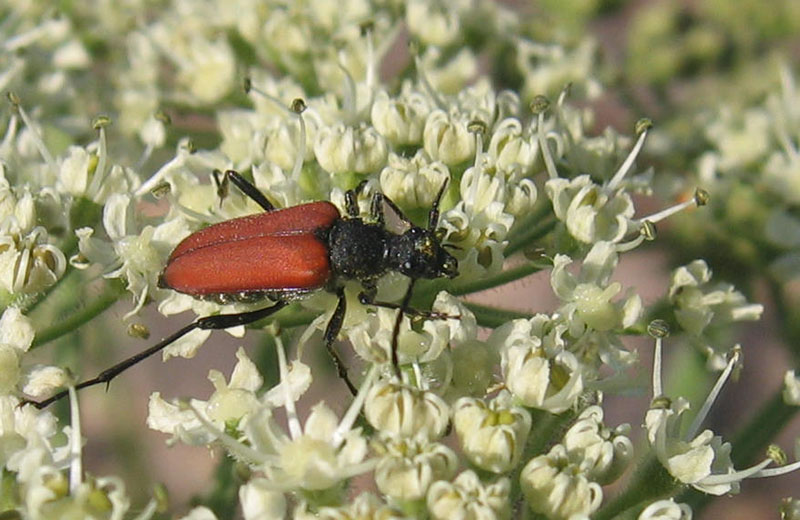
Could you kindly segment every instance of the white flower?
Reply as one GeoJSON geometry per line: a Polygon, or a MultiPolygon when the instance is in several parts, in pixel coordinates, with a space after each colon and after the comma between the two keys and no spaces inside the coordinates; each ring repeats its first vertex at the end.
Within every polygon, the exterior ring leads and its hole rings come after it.
{"type": "Polygon", "coordinates": [[[375,481],[379,491],[396,501],[412,501],[424,498],[430,486],[434,481],[451,479],[455,474],[458,467],[458,459],[455,453],[445,445],[429,441],[424,435],[408,438],[384,434],[373,446],[379,457],[375,470],[375,481]]]}
{"type": "Polygon", "coordinates": [[[8,231],[0,232],[0,289],[12,294],[31,293],[39,292],[52,285],[64,274],[66,267],[66,260],[63,253],[57,246],[50,244],[47,232],[41,227],[35,227],[28,234],[24,236],[8,231]]]}
{"type": "Polygon", "coordinates": [[[301,55],[309,50],[315,39],[308,32],[312,29],[305,23],[305,19],[295,13],[290,13],[288,9],[274,8],[263,24],[263,36],[280,55],[285,54],[289,59],[294,55],[301,55]]]}
{"type": "Polygon", "coordinates": [[[29,318],[23,315],[19,309],[14,307],[7,307],[0,318],[0,344],[10,345],[22,352],[28,351],[34,339],[35,331],[29,318]]]}
{"type": "MultiPolygon", "coordinates": [[[[236,353],[237,362],[231,374],[230,381],[226,382],[224,377],[218,370],[209,370],[208,377],[215,389],[207,401],[193,399],[190,404],[194,410],[189,410],[177,403],[169,403],[163,400],[158,392],[151,395],[149,404],[148,427],[172,435],[172,441],[179,440],[189,444],[208,444],[216,438],[196,416],[195,411],[201,414],[203,418],[221,429],[229,428],[240,429],[249,417],[260,410],[263,405],[256,393],[262,387],[263,379],[241,346],[236,353]]],[[[279,399],[267,394],[263,399],[267,402],[273,400],[281,402],[285,401],[285,387],[282,383],[271,390],[279,392],[279,399]]],[[[294,387],[299,384],[292,380],[291,396],[296,400],[299,396],[294,387]]],[[[309,384],[300,384],[301,394],[309,384]]],[[[302,367],[298,369],[297,373],[303,373],[302,367]]]]}
{"type": "Polygon", "coordinates": [[[783,400],[785,404],[792,406],[800,406],[800,377],[797,377],[794,370],[789,370],[785,373],[784,380],[783,400]]]}
{"type": "Polygon", "coordinates": [[[633,445],[628,437],[631,428],[628,424],[624,424],[612,430],[603,425],[603,409],[599,406],[590,406],[583,411],[575,422],[565,434],[562,442],[571,460],[579,464],[589,479],[605,485],[612,482],[621,475],[634,455],[633,445]]]}
{"type": "Polygon", "coordinates": [[[76,198],[86,198],[98,204],[104,204],[113,193],[128,192],[139,187],[139,180],[137,175],[131,168],[109,164],[110,159],[107,146],[106,127],[110,121],[104,117],[98,117],[93,123],[99,134],[99,139],[85,148],[74,146],[69,147],[66,157],[58,158],[58,177],[55,183],[56,188],[60,191],[65,191],[71,194],[76,198]]]}
{"type": "Polygon", "coordinates": [[[771,122],[768,114],[763,108],[753,108],[742,111],[734,111],[731,107],[723,105],[705,127],[706,138],[715,145],[719,156],[719,167],[723,172],[744,174],[747,167],[751,166],[764,157],[769,148],[771,122]]]}
{"type": "Polygon", "coordinates": [[[715,495],[722,495],[728,493],[739,493],[739,483],[735,479],[729,482],[713,483],[713,475],[733,474],[734,470],[730,458],[731,444],[722,442],[722,437],[715,436],[711,430],[705,430],[695,437],[685,439],[678,436],[683,413],[690,409],[687,400],[680,398],[672,401],[669,408],[652,408],[647,412],[645,422],[649,440],[658,458],[670,474],[682,483],[689,484],[703,492],[715,495]],[[705,483],[704,479],[709,479],[709,483],[705,483]]]}
{"type": "Polygon", "coordinates": [[[443,47],[453,43],[460,35],[460,26],[458,14],[449,2],[434,2],[423,0],[410,0],[406,5],[406,23],[410,33],[426,45],[443,47]]]}
{"type": "Polygon", "coordinates": [[[285,496],[281,493],[270,489],[269,483],[266,479],[260,478],[254,478],[239,488],[239,498],[245,520],[277,520],[285,518],[287,506],[285,496]]]}
{"type": "Polygon", "coordinates": [[[210,370],[208,377],[215,387],[215,391],[209,399],[206,409],[209,418],[218,423],[226,423],[230,421],[237,421],[254,411],[258,405],[258,399],[255,392],[261,388],[263,380],[255,365],[248,357],[241,346],[235,353],[238,361],[233,370],[230,381],[226,383],[223,375],[218,370],[210,370]]]}
{"type": "Polygon", "coordinates": [[[29,319],[16,307],[8,307],[0,318],[0,395],[10,394],[17,388],[21,375],[20,362],[23,355],[30,347],[34,338],[34,329],[29,319]]]}
{"type": "Polygon", "coordinates": [[[180,238],[187,234],[186,223],[181,219],[172,219],[156,227],[148,226],[140,228],[134,223],[133,202],[129,195],[115,194],[108,198],[104,208],[103,221],[110,243],[93,237],[94,231],[90,228],[77,229],[78,244],[82,259],[74,258],[72,263],[78,267],[86,267],[82,262],[86,260],[101,264],[105,269],[104,278],[123,278],[127,283],[127,289],[134,295],[135,303],[134,309],[126,316],[131,316],[141,309],[151,289],[155,287],[158,274],[171,247],[175,246],[180,238]]]}
{"type": "Polygon", "coordinates": [[[400,206],[407,209],[424,208],[430,208],[440,188],[450,177],[449,169],[444,163],[436,161],[430,161],[424,151],[418,150],[413,157],[407,158],[391,152],[388,157],[388,164],[380,171],[380,184],[382,193],[400,206]]]}
{"type": "Polygon", "coordinates": [[[156,148],[163,146],[166,140],[166,128],[163,118],[159,117],[152,113],[143,124],[139,131],[139,137],[143,143],[149,147],[156,148]]]}
{"type": "Polygon", "coordinates": [[[399,520],[410,519],[401,510],[386,504],[372,493],[364,492],[353,499],[351,503],[337,507],[327,506],[314,509],[309,507],[309,503],[302,501],[294,511],[292,517],[296,520],[339,520],[362,519],[399,520]]]}
{"type": "MultiPolygon", "coordinates": [[[[265,158],[279,166],[287,172],[291,172],[298,160],[309,161],[314,158],[314,144],[323,123],[313,116],[313,111],[306,111],[301,115],[291,114],[291,118],[286,118],[268,126],[266,130],[258,132],[258,137],[263,132],[263,139],[267,142],[263,152],[265,158]],[[301,116],[303,125],[299,124],[301,116]]],[[[254,143],[256,146],[261,143],[254,143]]]]}
{"type": "Polygon", "coordinates": [[[581,367],[576,357],[565,349],[561,336],[565,331],[565,326],[550,322],[549,318],[543,315],[538,315],[529,320],[514,320],[496,329],[487,342],[491,345],[497,345],[502,355],[501,366],[506,387],[526,406],[546,410],[552,413],[560,413],[573,406],[583,391],[584,384],[581,367]]]}
{"type": "Polygon", "coordinates": [[[375,461],[364,461],[368,452],[367,443],[360,428],[349,430],[350,414],[341,423],[327,404],[321,402],[313,406],[302,429],[287,435],[280,431],[271,412],[266,410],[251,419],[245,428],[245,437],[250,441],[252,449],[262,455],[259,466],[265,473],[274,491],[285,491],[297,489],[314,490],[328,489],[342,481],[372,469],[375,461]]]}
{"type": "Polygon", "coordinates": [[[610,281],[619,260],[616,247],[613,243],[601,241],[594,244],[584,260],[579,276],[573,275],[566,268],[573,262],[568,256],[559,254],[555,257],[551,274],[551,284],[555,293],[564,303],[558,312],[568,319],[571,335],[576,338],[582,336],[587,328],[602,332],[629,327],[638,320],[642,312],[641,298],[634,293],[624,300],[616,302],[610,301],[621,292],[621,283],[610,281]]]}
{"type": "Polygon", "coordinates": [[[57,425],[56,418],[48,411],[40,411],[31,406],[21,406],[18,398],[7,395],[0,395],[0,463],[9,470],[18,472],[23,469],[28,452],[32,449],[37,448],[52,450],[50,438],[57,433],[57,425]]]}
{"type": "Polygon", "coordinates": [[[788,497],[783,499],[780,509],[781,515],[781,520],[796,520],[800,519],[800,499],[788,497]]]}
{"type": "Polygon", "coordinates": [[[34,397],[39,397],[52,394],[56,390],[67,386],[72,380],[68,373],[62,367],[38,365],[26,370],[22,380],[22,391],[27,395],[34,397]]]}
{"type": "MultiPolygon", "coordinates": [[[[720,282],[715,284],[711,283],[712,273],[704,260],[695,260],[689,264],[678,268],[672,273],[668,297],[675,307],[675,316],[678,322],[686,331],[695,336],[707,347],[708,342],[703,335],[711,327],[719,327],[733,322],[758,320],[763,312],[763,305],[748,303],[744,295],[729,284],[720,282]]],[[[719,353],[708,347],[709,366],[719,371],[727,363],[723,353],[719,353]]]]}
{"type": "Polygon", "coordinates": [[[432,392],[426,392],[410,386],[391,381],[382,380],[373,385],[368,394],[364,412],[367,420],[379,431],[407,437],[423,435],[431,439],[438,439],[444,434],[449,423],[450,411],[448,406],[441,397],[432,392]]]}
{"type": "Polygon", "coordinates": [[[226,39],[222,38],[213,41],[198,35],[191,39],[185,49],[186,55],[180,57],[178,76],[178,81],[185,85],[191,95],[187,99],[190,103],[199,104],[207,104],[217,101],[227,94],[234,85],[235,79],[236,63],[233,52],[226,39]]]}
{"type": "Polygon", "coordinates": [[[463,163],[473,157],[475,153],[475,139],[468,129],[469,120],[465,119],[463,115],[451,115],[440,109],[430,112],[426,120],[423,135],[424,149],[432,159],[440,161],[449,166],[454,166],[463,163]]]}
{"type": "Polygon", "coordinates": [[[218,130],[221,136],[220,151],[228,157],[236,169],[242,169],[247,167],[264,155],[265,128],[267,124],[263,116],[251,110],[235,109],[233,110],[219,110],[216,115],[218,130]]]}
{"type": "Polygon", "coordinates": [[[513,469],[519,463],[531,426],[531,416],[524,408],[510,405],[510,395],[506,392],[502,392],[487,404],[481,400],[470,398],[461,398],[454,404],[453,423],[464,453],[472,463],[481,468],[494,473],[504,473],[513,469]]]}
{"type": "MultiPolygon", "coordinates": [[[[107,477],[87,480],[79,483],[67,491],[66,486],[60,489],[57,482],[64,477],[50,466],[42,466],[25,486],[25,495],[23,500],[28,518],[80,518],[88,520],[122,519],[131,507],[123,481],[117,477],[107,477]]],[[[149,519],[155,512],[153,507],[149,507],[141,515],[142,520],[149,519]]]]}
{"type": "Polygon", "coordinates": [[[410,82],[404,82],[401,92],[397,97],[392,97],[384,90],[379,91],[375,96],[371,109],[371,121],[376,130],[385,137],[388,142],[395,147],[413,145],[421,143],[426,119],[432,108],[432,100],[427,96],[413,88],[410,82]]]}
{"type": "Polygon", "coordinates": [[[166,401],[161,396],[160,392],[155,392],[149,397],[147,425],[151,429],[172,435],[166,443],[171,444],[179,441],[189,445],[208,445],[217,439],[216,433],[208,429],[197,416],[205,406],[206,402],[198,400],[190,400],[190,406],[196,405],[198,412],[185,408],[179,404],[166,401]]]}
{"type": "MultiPolygon", "coordinates": [[[[588,174],[580,175],[570,180],[559,176],[548,141],[550,134],[545,132],[545,124],[544,109],[538,112],[537,135],[544,162],[549,178],[545,185],[545,189],[552,202],[555,216],[564,223],[568,232],[576,239],[585,243],[594,243],[599,241],[620,242],[629,231],[639,231],[642,221],[647,220],[656,222],[697,202],[690,201],[652,216],[634,220],[633,216],[635,212],[630,192],[632,187],[636,188],[637,181],[625,180],[643,146],[652,124],[649,120],[641,120],[636,123],[637,140],[628,155],[611,177],[600,185],[595,183],[588,174]]],[[[563,94],[557,106],[559,112],[563,94]]],[[[596,175],[604,172],[591,172],[596,175]]],[[[566,152],[558,151],[559,155],[566,152]]]]}
{"type": "Polygon", "coordinates": [[[476,165],[468,168],[463,175],[459,186],[461,199],[454,208],[446,213],[442,224],[448,232],[447,240],[466,251],[466,256],[459,257],[459,271],[465,278],[475,278],[498,273],[502,268],[504,257],[502,253],[507,243],[505,239],[515,221],[514,212],[530,208],[536,201],[537,191],[533,182],[529,179],[514,181],[507,179],[506,172],[501,172],[494,167],[489,156],[481,155],[476,159],[476,165]]]}
{"type": "Polygon", "coordinates": [[[670,399],[661,394],[661,365],[662,337],[657,335],[653,380],[653,400],[645,418],[648,439],[658,459],[671,476],[683,483],[688,484],[701,492],[717,496],[728,493],[738,493],[741,481],[749,477],[766,477],[790,472],[800,467],[800,463],[778,468],[764,469],[773,462],[773,457],[769,456],[760,462],[743,470],[735,470],[730,456],[731,444],[727,443],[707,429],[699,433],[702,424],[728,378],[739,362],[742,348],[737,345],[732,349],[726,365],[688,429],[682,427],[683,414],[689,410],[689,403],[684,398],[670,399]]]}
{"type": "Polygon", "coordinates": [[[554,212],[557,218],[565,223],[570,234],[578,240],[587,243],[601,241],[620,242],[628,232],[635,210],[630,195],[624,190],[609,191],[594,183],[588,175],[581,175],[573,179],[554,178],[546,181],[545,190],[552,202],[554,212]]]}
{"type": "MultiPolygon", "coordinates": [[[[360,428],[352,428],[377,373],[375,366],[369,372],[352,404],[340,422],[335,414],[323,401],[313,406],[303,426],[298,419],[295,406],[297,395],[293,395],[293,384],[283,385],[284,406],[288,420],[288,434],[283,432],[275,419],[272,406],[264,405],[250,415],[241,429],[240,437],[234,438],[211,422],[198,407],[191,403],[183,409],[192,413],[200,426],[216,439],[237,459],[264,473],[266,480],[260,487],[279,492],[301,490],[319,491],[329,489],[347,479],[373,469],[375,460],[364,460],[369,448],[360,428]]],[[[278,360],[282,383],[288,381],[288,371],[282,344],[278,340],[278,360]]]]}
{"type": "Polygon", "coordinates": [[[456,94],[466,87],[479,74],[479,67],[478,58],[472,50],[466,47],[461,47],[455,55],[445,55],[440,47],[429,46],[419,58],[417,65],[418,74],[423,71],[429,83],[436,91],[446,94],[456,94]]]}
{"type": "Polygon", "coordinates": [[[658,500],[647,506],[640,514],[636,520],[692,520],[692,510],[687,504],[677,503],[671,498],[668,499],[658,500]]]}
{"type": "Polygon", "coordinates": [[[366,174],[377,171],[385,165],[388,153],[388,147],[385,139],[372,127],[362,123],[356,127],[339,124],[329,127],[321,128],[318,132],[314,146],[314,152],[319,165],[331,174],[354,173],[366,174]]]}
{"type": "Polygon", "coordinates": [[[574,48],[569,49],[557,44],[544,44],[520,38],[516,40],[516,63],[523,76],[524,84],[522,88],[523,97],[530,99],[537,95],[553,93],[559,91],[566,85],[574,83],[584,88],[589,98],[598,96],[602,91],[601,85],[593,76],[593,70],[597,44],[592,38],[585,38],[574,48]]]}
{"type": "Polygon", "coordinates": [[[457,518],[467,520],[501,520],[509,517],[510,509],[508,498],[510,490],[510,481],[506,478],[501,478],[490,484],[484,484],[473,471],[468,470],[461,473],[453,482],[441,481],[435,482],[430,488],[427,495],[427,502],[429,513],[434,520],[441,520],[457,518]]]}
{"type": "Polygon", "coordinates": [[[92,63],[92,60],[82,43],[78,39],[73,39],[66,42],[53,53],[53,65],[62,69],[84,69],[92,63]]]}
{"type": "Polygon", "coordinates": [[[533,169],[539,153],[539,144],[535,134],[531,134],[530,128],[523,128],[521,121],[515,117],[509,117],[499,122],[492,130],[487,153],[493,160],[497,167],[502,170],[512,171],[518,168],[520,175],[528,175],[533,169]]]}
{"type": "Polygon", "coordinates": [[[603,492],[599,484],[590,481],[584,471],[571,463],[564,446],[557,444],[546,454],[534,458],[524,467],[520,476],[520,484],[529,506],[532,510],[554,520],[566,520],[575,515],[590,515],[598,509],[603,500],[603,492]]]}
{"type": "Polygon", "coordinates": [[[179,519],[181,520],[217,520],[216,516],[211,510],[203,506],[199,506],[194,508],[188,513],[184,516],[179,519]]]}
{"type": "Polygon", "coordinates": [[[63,190],[78,196],[83,195],[87,190],[90,171],[90,161],[91,157],[85,148],[76,146],[70,146],[67,151],[67,155],[63,160],[61,164],[61,170],[59,176],[59,182],[58,186],[63,190]]]}

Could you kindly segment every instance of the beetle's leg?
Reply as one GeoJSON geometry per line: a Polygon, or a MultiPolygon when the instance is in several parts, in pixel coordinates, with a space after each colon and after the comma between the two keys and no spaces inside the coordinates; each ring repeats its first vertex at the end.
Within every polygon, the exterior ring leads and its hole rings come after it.
{"type": "Polygon", "coordinates": [[[358,205],[355,190],[347,190],[345,193],[345,209],[348,217],[353,218],[357,218],[359,215],[358,205]]]}
{"type": "Polygon", "coordinates": [[[324,340],[327,351],[333,360],[339,376],[344,381],[352,395],[356,396],[357,390],[350,380],[345,366],[334,347],[334,343],[342,327],[346,309],[346,299],[343,288],[337,289],[337,295],[339,299],[337,306],[327,324],[324,334],[324,340]]]}
{"type": "Polygon", "coordinates": [[[368,183],[366,179],[360,182],[354,189],[348,190],[345,193],[345,208],[347,213],[350,218],[355,218],[359,217],[360,213],[357,202],[358,198],[368,183]]]}
{"type": "MultiPolygon", "coordinates": [[[[407,307],[403,309],[404,313],[411,316],[427,319],[461,319],[461,315],[452,315],[435,311],[428,311],[416,309],[412,307],[407,307]]],[[[401,304],[389,302],[374,300],[374,296],[366,292],[359,293],[359,301],[364,305],[371,305],[377,307],[381,307],[389,309],[401,309],[401,304]]]]}
{"type": "Polygon", "coordinates": [[[213,177],[218,188],[218,194],[222,200],[227,194],[227,190],[228,182],[232,182],[241,192],[259,205],[267,212],[275,211],[275,207],[258,188],[234,170],[225,170],[222,180],[218,179],[220,174],[219,170],[214,170],[213,177]]]}
{"type": "MultiPolygon", "coordinates": [[[[273,314],[287,305],[286,301],[278,300],[275,304],[269,307],[241,313],[216,315],[200,318],[182,328],[153,346],[130,357],[107,369],[94,378],[86,380],[75,385],[76,390],[105,383],[107,384],[119,374],[143,360],[155,354],[195,329],[207,330],[212,329],[223,329],[254,322],[273,314]]],[[[41,409],[66,396],[69,392],[65,390],[41,401],[25,400],[20,404],[32,404],[37,408],[41,409]]]]}
{"type": "Polygon", "coordinates": [[[383,226],[385,222],[383,207],[383,201],[385,198],[383,194],[379,191],[375,191],[373,195],[371,202],[370,211],[371,220],[376,224],[383,226]]]}

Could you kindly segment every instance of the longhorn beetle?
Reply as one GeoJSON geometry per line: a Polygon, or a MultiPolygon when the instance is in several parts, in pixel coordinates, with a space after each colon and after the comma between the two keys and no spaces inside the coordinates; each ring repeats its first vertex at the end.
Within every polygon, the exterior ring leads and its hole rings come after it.
{"type": "MultiPolygon", "coordinates": [[[[443,231],[438,228],[439,205],[448,181],[440,188],[429,212],[427,228],[414,225],[390,198],[376,191],[371,199],[370,220],[361,219],[356,199],[366,183],[345,193],[346,215],[342,216],[334,205],[326,201],[312,202],[278,210],[256,187],[235,171],[228,170],[221,181],[217,170],[213,175],[222,196],[231,181],[266,212],[220,222],[189,235],[173,250],[159,279],[159,286],[200,298],[224,302],[243,301],[250,302],[266,298],[275,301],[271,306],[242,313],[214,315],[197,319],[151,347],[76,385],[76,389],[107,383],[122,372],[196,329],[223,329],[258,321],[282,309],[292,300],[321,288],[338,295],[338,303],[325,329],[324,343],[336,366],[338,373],[354,395],[357,390],[348,378],[346,369],[333,345],[341,329],[346,310],[344,281],[359,280],[363,289],[359,298],[362,303],[399,310],[392,334],[391,360],[395,371],[399,376],[397,339],[403,314],[434,318],[457,318],[433,312],[418,311],[409,307],[412,289],[417,279],[452,278],[458,275],[457,260],[446,251],[441,243],[443,231]],[[398,271],[411,279],[401,303],[375,301],[377,279],[389,271],[398,271]],[[385,202],[408,228],[399,234],[386,229],[383,208],[385,202]]],[[[41,401],[26,401],[40,409],[67,395],[67,390],[41,401]]]]}

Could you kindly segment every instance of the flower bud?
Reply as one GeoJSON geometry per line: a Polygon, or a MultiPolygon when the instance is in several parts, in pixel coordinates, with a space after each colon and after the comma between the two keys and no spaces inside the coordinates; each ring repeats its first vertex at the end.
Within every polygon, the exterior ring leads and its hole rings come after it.
{"type": "Polygon", "coordinates": [[[377,429],[384,432],[406,437],[411,437],[417,435],[424,435],[431,439],[440,438],[444,433],[449,423],[449,407],[440,397],[433,393],[420,390],[416,388],[384,380],[377,383],[370,389],[366,399],[364,410],[367,420],[377,429]]]}
{"type": "Polygon", "coordinates": [[[450,166],[460,164],[475,156],[475,137],[468,131],[467,122],[460,119],[456,116],[451,116],[441,110],[436,110],[428,116],[426,121],[423,136],[424,150],[435,160],[439,160],[450,166]]]}
{"type": "Polygon", "coordinates": [[[455,453],[445,445],[428,441],[425,437],[421,436],[406,439],[392,436],[387,436],[376,446],[376,451],[382,455],[375,469],[375,481],[380,491],[392,499],[400,501],[412,501],[424,498],[431,484],[439,480],[450,480],[454,475],[458,467],[458,459],[455,453]]]}
{"type": "Polygon", "coordinates": [[[599,484],[589,481],[584,472],[570,463],[564,445],[555,445],[548,454],[535,457],[524,467],[520,476],[520,484],[529,506],[533,511],[553,520],[565,520],[574,515],[590,515],[599,508],[603,497],[602,489],[599,484]]]}
{"type": "Polygon", "coordinates": [[[681,503],[675,503],[673,498],[658,500],[647,506],[638,516],[637,520],[692,520],[692,510],[688,505],[681,503]]]}
{"type": "Polygon", "coordinates": [[[491,484],[484,484],[473,471],[468,470],[461,473],[453,482],[439,481],[432,485],[427,496],[427,503],[430,515],[434,520],[459,518],[458,519],[482,520],[503,519],[509,516],[509,501],[510,481],[506,478],[502,478],[491,484]]]}
{"type": "Polygon", "coordinates": [[[625,423],[612,431],[603,425],[603,409],[598,406],[590,406],[580,414],[577,421],[571,426],[564,436],[563,443],[571,460],[577,462],[586,473],[587,477],[592,480],[604,485],[613,482],[624,471],[634,454],[633,445],[627,436],[631,427],[625,423]]]}
{"type": "Polygon", "coordinates": [[[378,92],[371,109],[371,120],[376,130],[394,146],[406,146],[421,143],[426,118],[431,109],[431,101],[423,94],[409,89],[396,98],[392,98],[384,91],[378,92]]]}
{"type": "Polygon", "coordinates": [[[510,395],[505,391],[487,404],[483,401],[471,398],[461,398],[454,404],[454,426],[464,453],[470,461],[480,468],[496,473],[503,473],[511,470],[518,464],[531,426],[531,415],[523,408],[509,405],[510,395]]]}
{"type": "Polygon", "coordinates": [[[368,173],[380,170],[386,162],[388,151],[386,141],[375,128],[363,124],[357,127],[348,126],[338,124],[332,127],[321,128],[318,132],[314,146],[314,152],[318,162],[325,170],[333,174],[346,173],[368,173]]]}

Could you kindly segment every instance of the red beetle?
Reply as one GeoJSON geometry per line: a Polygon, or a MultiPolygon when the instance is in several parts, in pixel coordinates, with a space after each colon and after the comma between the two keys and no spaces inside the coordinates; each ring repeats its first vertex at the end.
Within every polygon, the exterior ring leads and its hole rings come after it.
{"type": "MultiPolygon", "coordinates": [[[[160,350],[195,329],[222,329],[254,322],[281,310],[291,300],[318,289],[324,289],[338,294],[338,304],[325,330],[324,341],[340,375],[352,393],[357,393],[333,345],[341,329],[346,309],[344,280],[359,280],[364,290],[359,297],[362,303],[398,309],[392,340],[392,363],[398,372],[397,337],[403,313],[439,318],[450,318],[440,314],[415,310],[408,307],[414,282],[421,278],[455,277],[458,273],[457,261],[441,246],[442,230],[437,229],[439,214],[438,207],[446,186],[446,181],[439,191],[429,213],[427,229],[414,225],[391,200],[378,191],[373,195],[369,220],[360,218],[356,199],[364,184],[345,193],[347,216],[342,216],[332,203],[320,201],[277,210],[259,190],[236,172],[229,169],[221,181],[214,175],[223,194],[229,180],[264,209],[264,213],[229,220],[205,228],[187,237],[173,250],[159,279],[159,286],[201,298],[220,302],[273,300],[272,306],[242,313],[217,315],[199,318],[151,347],[76,385],[78,389],[109,382],[123,371],[160,350]],[[401,304],[375,301],[377,279],[389,271],[398,271],[411,279],[401,304]],[[400,234],[385,229],[383,207],[384,201],[408,227],[400,234]]],[[[68,394],[65,390],[43,401],[27,401],[41,409],[68,394]]]]}

